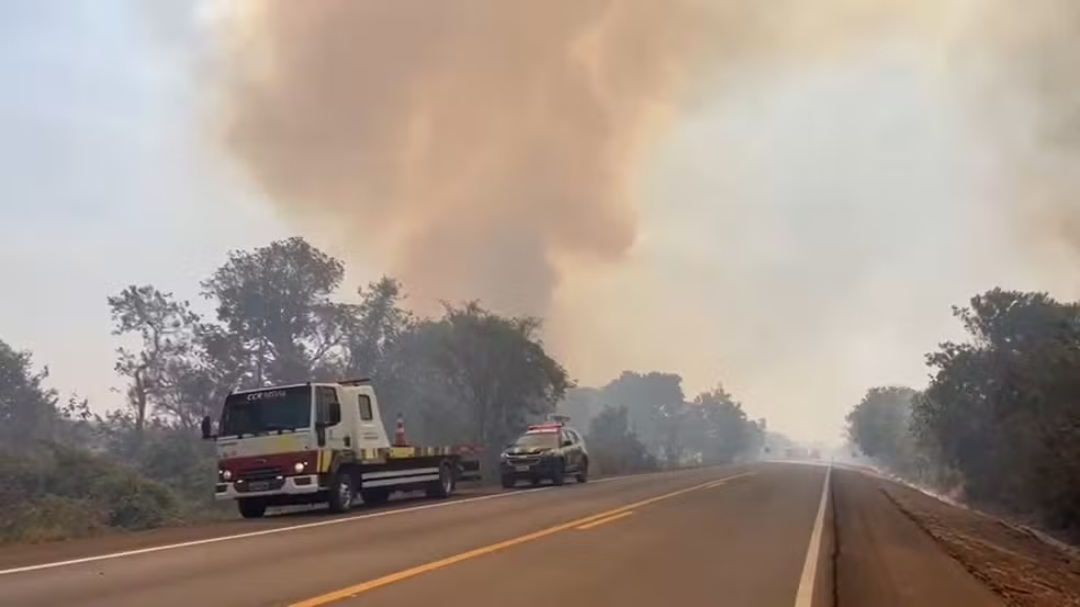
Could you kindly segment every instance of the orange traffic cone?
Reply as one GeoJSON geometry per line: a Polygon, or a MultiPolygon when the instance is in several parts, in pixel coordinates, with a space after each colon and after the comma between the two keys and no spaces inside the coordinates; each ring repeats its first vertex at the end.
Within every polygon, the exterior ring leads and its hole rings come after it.
{"type": "Polygon", "coordinates": [[[403,447],[407,446],[405,429],[403,417],[399,412],[397,419],[395,431],[394,446],[397,447],[403,447]]]}

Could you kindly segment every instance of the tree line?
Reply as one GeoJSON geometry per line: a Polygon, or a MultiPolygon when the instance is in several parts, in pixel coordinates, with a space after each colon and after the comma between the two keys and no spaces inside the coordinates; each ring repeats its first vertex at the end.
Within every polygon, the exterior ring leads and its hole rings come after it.
{"type": "Polygon", "coordinates": [[[483,447],[492,472],[500,449],[531,424],[558,410],[572,414],[572,423],[583,430],[600,474],[631,473],[696,462],[725,462],[752,455],[764,440],[765,420],[750,420],[739,404],[721,388],[686,400],[677,374],[627,372],[601,389],[579,387],[543,345],[541,319],[496,314],[477,302],[443,303],[440,315],[428,318],[409,312],[403,285],[389,276],[366,285],[344,301],[337,298],[344,281],[345,265],[297,236],[250,250],[229,252],[227,261],[199,284],[201,294],[214,310],[207,318],[190,303],[152,285],[132,285],[107,298],[115,337],[124,344],[117,349],[115,370],[122,383],[123,406],[101,415],[84,398],[64,398],[47,386],[48,368],[37,369],[31,355],[0,340],[0,502],[16,505],[0,513],[0,541],[48,539],[95,533],[112,528],[139,529],[232,514],[212,501],[215,466],[212,444],[199,440],[198,425],[204,414],[216,418],[226,395],[232,390],[287,383],[371,377],[388,420],[403,415],[411,442],[426,444],[468,443],[483,447]]]}
{"type": "Polygon", "coordinates": [[[598,464],[622,472],[626,466],[654,468],[661,462],[669,464],[725,464],[740,458],[758,456],[765,444],[767,425],[765,419],[751,419],[741,405],[721,386],[688,399],[684,394],[681,376],[672,373],[624,371],[620,376],[601,388],[579,387],[570,389],[559,409],[577,420],[590,420],[591,449],[599,454],[598,464]],[[618,453],[627,454],[608,463],[609,456],[618,453]],[[646,458],[637,464],[630,464],[638,461],[636,453],[646,458]]]}
{"type": "Polygon", "coordinates": [[[997,288],[972,297],[968,306],[952,308],[970,338],[963,342],[945,342],[925,357],[930,370],[928,386],[921,391],[902,386],[872,387],[847,416],[849,440],[862,453],[901,476],[949,492],[978,507],[1030,523],[1072,540],[1080,539],[1080,303],[1057,301],[1045,293],[1010,291],[997,288]]]}

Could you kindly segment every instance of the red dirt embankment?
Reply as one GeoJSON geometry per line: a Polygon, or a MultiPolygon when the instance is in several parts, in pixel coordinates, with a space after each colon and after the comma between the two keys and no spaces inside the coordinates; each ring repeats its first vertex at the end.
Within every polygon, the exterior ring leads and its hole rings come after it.
{"type": "Polygon", "coordinates": [[[1080,607],[1080,551],[1052,544],[1028,529],[961,507],[948,504],[916,489],[883,479],[877,479],[880,489],[910,518],[940,544],[947,553],[960,563],[975,577],[1001,597],[1006,604],[1018,607],[1080,607]]]}

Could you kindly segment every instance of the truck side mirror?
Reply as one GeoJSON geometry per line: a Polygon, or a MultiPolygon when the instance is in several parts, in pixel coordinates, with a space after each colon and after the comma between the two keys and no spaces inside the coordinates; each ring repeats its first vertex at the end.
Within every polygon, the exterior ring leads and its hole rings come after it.
{"type": "Polygon", "coordinates": [[[205,440],[215,438],[212,434],[212,422],[210,416],[204,416],[201,421],[201,428],[202,438],[205,440]]]}

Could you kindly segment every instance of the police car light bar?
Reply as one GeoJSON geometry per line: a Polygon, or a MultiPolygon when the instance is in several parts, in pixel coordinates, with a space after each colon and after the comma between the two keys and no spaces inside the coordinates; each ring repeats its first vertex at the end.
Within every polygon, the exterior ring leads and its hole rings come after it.
{"type": "Polygon", "coordinates": [[[548,415],[548,421],[543,423],[530,425],[527,428],[527,432],[555,432],[569,422],[571,416],[560,414],[555,414],[553,413],[548,415]]]}

